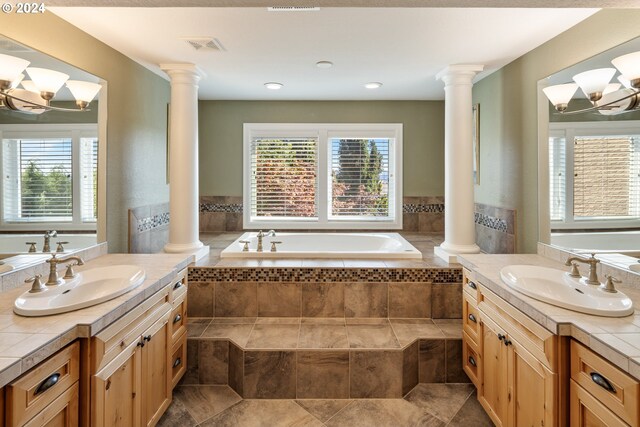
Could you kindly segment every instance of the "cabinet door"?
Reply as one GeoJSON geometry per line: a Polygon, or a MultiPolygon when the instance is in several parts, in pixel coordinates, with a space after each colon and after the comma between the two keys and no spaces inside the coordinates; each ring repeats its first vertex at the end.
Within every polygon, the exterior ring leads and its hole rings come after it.
{"type": "Polygon", "coordinates": [[[503,343],[503,339],[498,338],[504,336],[504,332],[488,317],[483,314],[481,322],[481,330],[482,348],[483,354],[481,358],[482,368],[482,376],[478,399],[495,424],[499,427],[506,425],[506,419],[508,403],[507,398],[507,381],[508,377],[507,366],[507,356],[508,352],[507,348],[503,343]]]}
{"type": "Polygon", "coordinates": [[[508,336],[506,341],[509,351],[508,358],[509,362],[508,367],[508,390],[507,399],[509,403],[508,417],[510,426],[528,426],[551,427],[556,425],[556,391],[557,375],[551,372],[519,343],[508,336]]]}
{"type": "Polygon", "coordinates": [[[139,427],[141,418],[141,353],[140,348],[142,341],[134,342],[128,346],[115,358],[92,378],[92,427],[139,427]]]}
{"type": "Polygon", "coordinates": [[[23,427],[77,427],[79,423],[79,383],[76,382],[32,419],[23,427]]]}
{"type": "Polygon", "coordinates": [[[627,427],[629,426],[620,419],[594,397],[580,386],[574,380],[570,380],[570,427],[627,427]]]}
{"type": "Polygon", "coordinates": [[[170,339],[170,332],[167,314],[147,330],[143,335],[145,345],[142,349],[142,363],[143,399],[142,426],[154,426],[168,407],[171,401],[170,339]]]}

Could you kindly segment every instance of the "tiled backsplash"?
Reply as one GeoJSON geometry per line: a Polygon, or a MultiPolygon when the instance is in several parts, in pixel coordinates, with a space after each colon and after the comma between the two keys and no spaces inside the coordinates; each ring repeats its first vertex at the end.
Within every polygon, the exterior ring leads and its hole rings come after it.
{"type": "Polygon", "coordinates": [[[129,209],[129,253],[154,253],[161,252],[168,241],[170,216],[168,203],[162,203],[160,204],[143,206],[131,209],[129,209]]]}
{"type": "Polygon", "coordinates": [[[476,203],[474,217],[476,233],[476,242],[484,253],[504,254],[511,254],[516,252],[516,210],[502,208],[476,203]]]}

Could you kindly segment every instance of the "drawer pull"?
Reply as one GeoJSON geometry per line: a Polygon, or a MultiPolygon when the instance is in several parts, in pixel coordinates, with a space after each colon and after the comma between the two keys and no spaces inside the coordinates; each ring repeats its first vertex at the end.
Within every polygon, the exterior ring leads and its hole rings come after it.
{"type": "Polygon", "coordinates": [[[43,393],[55,385],[58,381],[61,375],[60,373],[54,373],[44,380],[38,387],[34,393],[34,396],[43,393]]]}
{"type": "Polygon", "coordinates": [[[141,348],[143,348],[145,345],[144,341],[141,341],[137,343],[137,346],[141,348]]]}
{"type": "Polygon", "coordinates": [[[174,285],[173,290],[176,290],[180,288],[181,286],[182,288],[182,282],[178,281],[180,282],[178,282],[174,285]]]}
{"type": "Polygon", "coordinates": [[[150,342],[152,338],[152,335],[146,335],[148,336],[144,336],[143,339],[145,341],[150,342]]]}
{"type": "Polygon", "coordinates": [[[600,374],[596,372],[591,372],[590,374],[592,381],[601,387],[610,392],[614,393],[617,391],[616,390],[606,378],[600,374]]]}
{"type": "Polygon", "coordinates": [[[474,366],[475,368],[477,365],[476,360],[473,358],[475,357],[469,356],[468,360],[470,365],[474,366]]]}
{"type": "Polygon", "coordinates": [[[497,338],[498,336],[499,341],[503,341],[506,337],[506,336],[500,333],[498,333],[497,338]]]}
{"type": "Polygon", "coordinates": [[[471,322],[476,323],[477,323],[477,320],[474,314],[472,314],[472,313],[468,315],[468,318],[471,322]]]}
{"type": "Polygon", "coordinates": [[[175,324],[181,321],[182,320],[182,316],[180,314],[176,314],[176,315],[173,320],[173,324],[175,324]]]}
{"type": "Polygon", "coordinates": [[[182,362],[180,357],[178,357],[173,363],[173,368],[175,368],[181,365],[182,362]]]}
{"type": "Polygon", "coordinates": [[[477,286],[474,282],[470,281],[469,280],[468,285],[471,289],[477,290],[477,286]]]}

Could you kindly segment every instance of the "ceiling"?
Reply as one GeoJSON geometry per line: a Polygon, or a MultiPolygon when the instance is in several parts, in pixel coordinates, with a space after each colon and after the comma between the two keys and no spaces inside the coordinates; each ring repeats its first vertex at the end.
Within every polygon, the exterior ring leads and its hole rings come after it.
{"type": "Polygon", "coordinates": [[[449,64],[484,64],[486,69],[476,80],[480,79],[585,19],[599,9],[485,8],[322,8],[314,12],[270,12],[265,8],[223,8],[51,7],[47,6],[49,10],[165,78],[165,74],[158,68],[159,63],[189,62],[197,65],[207,74],[200,84],[199,99],[250,100],[438,100],[444,98],[443,83],[435,80],[436,74],[449,64]],[[224,48],[219,51],[197,51],[182,39],[203,36],[216,38],[224,48]],[[283,83],[284,87],[279,91],[267,90],[262,84],[273,81],[283,83]],[[334,67],[320,70],[315,64],[320,60],[333,61],[334,67]],[[382,82],[384,86],[375,90],[365,89],[363,84],[373,81],[382,82]]]}

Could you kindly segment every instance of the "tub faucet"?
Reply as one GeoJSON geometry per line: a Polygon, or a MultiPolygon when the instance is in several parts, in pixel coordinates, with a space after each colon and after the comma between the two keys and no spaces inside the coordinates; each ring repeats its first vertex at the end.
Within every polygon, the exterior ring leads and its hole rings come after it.
{"type": "Polygon", "coordinates": [[[57,231],[53,230],[51,231],[46,231],[44,235],[44,239],[43,252],[50,252],[50,238],[52,237],[56,237],[57,235],[57,231]]]}
{"type": "Polygon", "coordinates": [[[265,236],[266,237],[276,237],[276,233],[275,230],[271,229],[272,230],[269,230],[265,236]]]}
{"type": "MultiPolygon", "coordinates": [[[[53,286],[58,285],[63,283],[63,280],[58,277],[57,264],[70,262],[71,261],[76,261],[78,265],[84,265],[84,261],[78,256],[73,256],[66,258],[62,259],[56,257],[56,253],[53,253],[51,259],[45,261],[50,264],[50,271],[48,279],[46,283],[47,286],[53,286]]],[[[74,277],[73,272],[70,277],[64,276],[70,279],[74,277]]]]}
{"type": "Polygon", "coordinates": [[[585,283],[592,285],[600,285],[597,275],[596,269],[597,265],[600,261],[595,258],[595,254],[593,252],[590,258],[586,259],[579,257],[570,257],[566,260],[565,265],[571,267],[573,262],[579,262],[589,264],[590,269],[589,272],[589,276],[585,283]]]}

